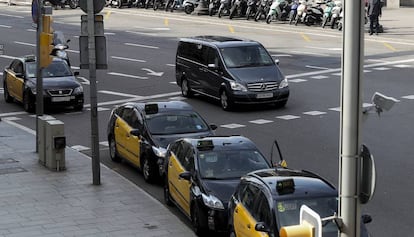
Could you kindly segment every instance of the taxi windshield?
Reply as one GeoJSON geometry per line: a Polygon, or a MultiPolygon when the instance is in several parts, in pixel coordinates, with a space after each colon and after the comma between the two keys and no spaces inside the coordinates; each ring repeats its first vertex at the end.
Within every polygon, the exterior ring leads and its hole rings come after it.
{"type": "Polygon", "coordinates": [[[195,133],[207,131],[209,127],[199,115],[191,111],[180,111],[172,113],[159,113],[152,115],[147,115],[146,119],[150,133],[156,135],[180,134],[187,133],[195,133]]]}
{"type": "MultiPolygon", "coordinates": [[[[66,77],[71,76],[73,75],[70,68],[69,67],[66,62],[62,61],[52,61],[52,63],[47,67],[42,70],[42,72],[43,78],[54,77],[66,77]]],[[[31,62],[26,64],[26,75],[28,78],[32,78],[36,77],[36,62],[31,62]]]]}
{"type": "Polygon", "coordinates": [[[201,151],[198,155],[198,167],[201,177],[205,179],[230,179],[239,178],[249,172],[259,169],[269,168],[269,166],[262,154],[256,150],[252,149],[219,150],[215,149],[216,150],[201,151]]]}
{"type": "MultiPolygon", "coordinates": [[[[333,216],[337,209],[337,196],[333,197],[322,197],[305,199],[285,200],[281,200],[275,201],[275,206],[276,218],[278,222],[278,227],[286,226],[295,225],[299,224],[300,218],[300,209],[302,205],[306,205],[319,214],[321,218],[333,216]]],[[[333,221],[322,222],[322,228],[323,236],[337,236],[337,232],[338,230],[333,221]]]]}
{"type": "Polygon", "coordinates": [[[243,46],[231,47],[221,48],[220,50],[223,57],[225,63],[228,68],[256,67],[261,66],[268,66],[274,64],[273,60],[267,52],[262,46],[256,45],[251,45],[247,46],[243,46]]]}

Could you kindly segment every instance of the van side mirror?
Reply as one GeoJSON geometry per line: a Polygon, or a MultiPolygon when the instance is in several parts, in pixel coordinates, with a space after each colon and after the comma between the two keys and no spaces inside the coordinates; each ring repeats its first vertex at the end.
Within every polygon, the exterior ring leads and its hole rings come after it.
{"type": "Polygon", "coordinates": [[[219,127],[215,124],[209,124],[209,125],[212,130],[215,130],[219,127]]]}
{"type": "Polygon", "coordinates": [[[280,61],[279,59],[275,59],[276,66],[277,65],[279,65],[280,61]]]}
{"type": "Polygon", "coordinates": [[[74,74],[75,78],[76,77],[80,75],[79,71],[75,71],[74,74]]]}
{"type": "Polygon", "coordinates": [[[209,64],[207,65],[209,69],[214,69],[212,70],[218,69],[218,65],[214,64],[209,64]]]}

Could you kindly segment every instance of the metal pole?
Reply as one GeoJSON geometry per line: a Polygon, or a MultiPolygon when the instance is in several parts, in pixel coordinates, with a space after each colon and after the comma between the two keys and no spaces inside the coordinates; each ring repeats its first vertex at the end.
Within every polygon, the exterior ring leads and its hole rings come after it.
{"type": "Polygon", "coordinates": [[[364,10],[363,1],[359,0],[346,0],[344,3],[344,14],[342,68],[341,95],[341,113],[340,130],[339,195],[339,217],[343,220],[343,225],[339,236],[344,237],[360,237],[360,204],[358,196],[359,195],[360,169],[360,133],[362,97],[361,82],[363,78],[364,52],[364,29],[363,16],[364,10]]]}
{"type": "Polygon", "coordinates": [[[40,65],[40,35],[43,30],[43,22],[42,13],[43,5],[42,1],[38,0],[35,0],[39,2],[38,3],[37,15],[38,15],[37,25],[36,44],[37,45],[36,52],[36,152],[38,152],[39,148],[38,149],[39,139],[39,127],[38,125],[39,117],[43,115],[44,110],[43,101],[43,86],[42,69],[40,65]]]}
{"type": "Polygon", "coordinates": [[[90,94],[91,114],[91,133],[92,155],[92,162],[93,184],[96,185],[100,185],[100,168],[99,145],[99,137],[97,105],[96,75],[96,68],[95,29],[95,22],[94,7],[93,0],[87,0],[87,15],[88,23],[87,22],[88,29],[88,44],[89,66],[90,94]]]}

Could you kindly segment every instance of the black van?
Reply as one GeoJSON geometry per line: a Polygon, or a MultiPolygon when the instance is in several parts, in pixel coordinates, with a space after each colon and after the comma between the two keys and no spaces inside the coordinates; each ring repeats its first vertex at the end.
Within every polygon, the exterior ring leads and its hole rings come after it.
{"type": "Polygon", "coordinates": [[[182,95],[186,97],[190,97],[195,93],[211,97],[221,101],[221,105],[224,110],[229,110],[236,104],[250,104],[273,103],[281,107],[286,105],[289,95],[289,89],[287,80],[280,70],[278,66],[264,47],[260,43],[255,41],[235,38],[218,36],[197,36],[195,37],[183,38],[179,40],[176,57],[176,83],[181,87],[182,95]]]}

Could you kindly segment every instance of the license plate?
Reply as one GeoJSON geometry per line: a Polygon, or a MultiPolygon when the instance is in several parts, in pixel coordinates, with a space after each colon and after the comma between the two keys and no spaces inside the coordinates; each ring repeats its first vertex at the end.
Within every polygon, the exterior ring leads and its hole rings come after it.
{"type": "Polygon", "coordinates": [[[260,93],[262,94],[257,94],[256,97],[258,99],[268,98],[272,98],[273,97],[273,93],[260,93]]]}
{"type": "Polygon", "coordinates": [[[52,102],[61,102],[70,101],[71,97],[69,96],[64,96],[60,97],[53,97],[51,98],[52,102]]]}

